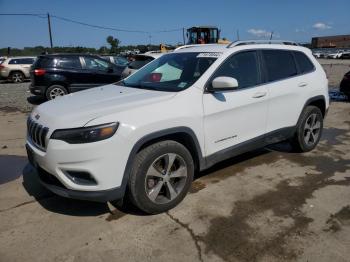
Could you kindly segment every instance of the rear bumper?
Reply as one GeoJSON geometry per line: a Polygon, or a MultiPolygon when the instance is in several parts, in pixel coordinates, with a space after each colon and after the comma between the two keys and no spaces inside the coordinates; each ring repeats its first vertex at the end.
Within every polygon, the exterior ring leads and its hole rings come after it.
{"type": "Polygon", "coordinates": [[[30,92],[35,95],[40,95],[44,96],[45,95],[46,87],[47,86],[36,86],[30,85],[29,88],[30,92]]]}

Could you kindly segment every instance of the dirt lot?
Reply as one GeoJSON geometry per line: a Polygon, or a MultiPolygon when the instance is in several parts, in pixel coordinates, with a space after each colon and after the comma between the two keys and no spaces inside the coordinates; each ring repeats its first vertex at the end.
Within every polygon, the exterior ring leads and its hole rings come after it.
{"type": "MultiPolygon", "coordinates": [[[[5,92],[15,91],[0,84],[0,262],[15,261],[144,261],[323,261],[350,261],[350,102],[333,102],[326,119],[322,140],[316,150],[306,154],[291,153],[287,142],[246,154],[224,162],[198,175],[193,183],[191,192],[179,206],[167,213],[148,217],[132,208],[120,210],[112,205],[65,199],[54,195],[40,186],[25,157],[24,145],[26,112],[31,106],[26,109],[16,98],[13,102],[7,102],[5,92]]],[[[28,95],[18,92],[18,96],[25,100],[28,95]]]]}

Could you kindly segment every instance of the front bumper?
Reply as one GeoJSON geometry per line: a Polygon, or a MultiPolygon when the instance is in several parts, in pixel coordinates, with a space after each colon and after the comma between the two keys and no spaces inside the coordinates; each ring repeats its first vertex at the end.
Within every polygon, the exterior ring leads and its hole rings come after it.
{"type": "Polygon", "coordinates": [[[122,199],[124,195],[124,191],[122,187],[118,187],[106,190],[94,191],[81,191],[68,189],[54,176],[43,169],[39,165],[34,166],[32,165],[33,168],[38,177],[41,184],[46,188],[52,192],[58,195],[63,197],[75,199],[92,201],[99,202],[105,202],[117,200],[122,199]]]}
{"type": "Polygon", "coordinates": [[[109,139],[93,143],[79,144],[69,144],[63,141],[52,139],[47,139],[47,146],[45,151],[36,147],[32,140],[28,136],[26,146],[29,160],[36,171],[43,185],[53,192],[61,196],[79,199],[98,201],[104,201],[116,200],[122,198],[126,187],[125,170],[129,155],[125,147],[121,147],[122,143],[122,138],[118,136],[114,136],[109,139]],[[82,180],[72,178],[72,173],[77,174],[87,174],[93,183],[82,183],[82,180]]]}

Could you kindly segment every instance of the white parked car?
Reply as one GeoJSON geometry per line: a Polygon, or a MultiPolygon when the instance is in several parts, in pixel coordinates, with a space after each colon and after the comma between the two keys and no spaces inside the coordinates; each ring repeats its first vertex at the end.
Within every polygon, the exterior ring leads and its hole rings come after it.
{"type": "Polygon", "coordinates": [[[29,79],[30,77],[30,66],[34,63],[35,59],[35,57],[12,57],[4,60],[0,65],[0,78],[5,79],[7,79],[15,83],[20,83],[24,81],[25,79],[29,79]]]}
{"type": "Polygon", "coordinates": [[[284,43],[274,42],[267,44],[261,41],[254,43],[250,42],[235,42],[229,45],[201,45],[182,48],[154,60],[121,82],[67,95],[59,99],[47,102],[36,107],[28,118],[27,150],[29,159],[44,186],[61,196],[98,201],[107,201],[121,199],[126,195],[139,208],[148,213],[159,213],[173,208],[184,198],[190,187],[195,172],[206,169],[214,164],[242,153],[290,138],[294,147],[302,153],[314,149],[321,136],[324,118],[329,105],[328,82],[324,71],[309,49],[284,43]],[[163,79],[163,69],[167,76],[163,79]],[[173,77],[168,73],[174,71],[173,77]]]}
{"type": "Polygon", "coordinates": [[[121,79],[128,77],[130,75],[138,70],[142,67],[144,66],[155,59],[163,55],[164,53],[152,51],[141,54],[134,55],[134,61],[130,62],[123,71],[121,75],[121,79]]]}
{"type": "Polygon", "coordinates": [[[335,52],[332,52],[327,54],[327,58],[333,59],[337,59],[341,58],[341,57],[343,53],[343,51],[339,51],[335,52]]]}

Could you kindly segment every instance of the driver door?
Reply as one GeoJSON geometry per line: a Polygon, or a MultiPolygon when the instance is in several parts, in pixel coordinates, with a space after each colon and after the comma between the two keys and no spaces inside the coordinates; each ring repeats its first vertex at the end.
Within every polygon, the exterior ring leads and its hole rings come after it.
{"type": "Polygon", "coordinates": [[[223,63],[213,75],[210,80],[210,84],[215,77],[224,76],[236,78],[238,82],[238,88],[231,91],[219,91],[212,93],[204,93],[203,97],[204,115],[205,145],[206,157],[223,150],[228,149],[251,142],[265,134],[266,126],[268,103],[268,93],[266,87],[262,85],[258,55],[257,51],[244,51],[234,54],[223,63]]]}

